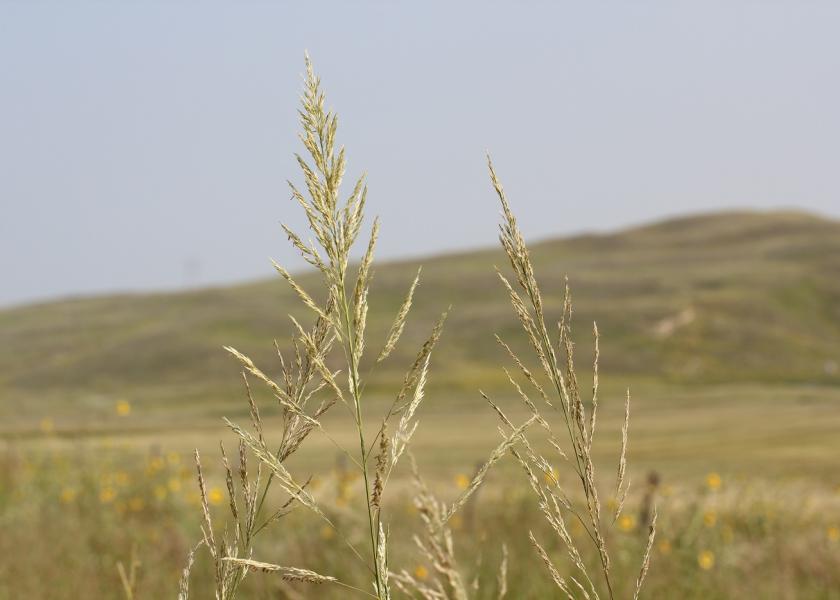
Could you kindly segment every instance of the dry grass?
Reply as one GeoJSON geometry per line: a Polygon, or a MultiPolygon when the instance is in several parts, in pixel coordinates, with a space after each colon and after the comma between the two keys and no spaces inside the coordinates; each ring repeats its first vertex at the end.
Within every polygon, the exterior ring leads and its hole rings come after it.
{"type": "MultiPolygon", "coordinates": [[[[521,441],[524,451],[509,447],[510,451],[522,467],[537,498],[539,509],[566,547],[569,559],[577,570],[577,577],[570,576],[568,580],[560,576],[544,549],[530,531],[529,538],[563,595],[572,599],[581,594],[585,597],[599,598],[599,587],[584,563],[581,552],[568,530],[567,521],[572,518],[582,525],[599,558],[604,593],[611,599],[615,597],[611,575],[611,562],[598,488],[593,450],[597,421],[599,381],[598,377],[599,339],[597,325],[593,324],[594,344],[593,374],[588,413],[578,380],[571,334],[572,305],[568,284],[562,313],[557,324],[557,347],[561,355],[559,359],[549,332],[541,295],[528,249],[492,164],[488,161],[491,180],[501,203],[503,218],[500,240],[513,270],[518,291],[499,270],[498,275],[508,293],[514,310],[534,352],[546,383],[541,383],[537,374],[525,366],[525,362],[497,335],[498,340],[542,404],[557,418],[562,432],[558,435],[535,403],[506,369],[505,372],[518,395],[533,415],[529,423],[537,421],[545,433],[559,460],[574,470],[583,498],[582,506],[576,506],[566,486],[562,484],[552,463],[534,450],[525,433],[514,429],[514,437],[521,441]],[[543,475],[544,482],[536,473],[543,475]]],[[[631,396],[627,390],[615,487],[615,509],[610,521],[615,524],[621,515],[629,488],[627,473],[627,454],[631,396]]],[[[638,597],[648,570],[656,531],[656,512],[655,507],[648,524],[649,533],[634,591],[634,598],[638,597]]],[[[504,437],[513,429],[512,423],[499,406],[484,395],[502,420],[504,437]]]]}
{"type": "MultiPolygon", "coordinates": [[[[172,438],[160,449],[125,449],[93,439],[79,446],[51,450],[42,442],[0,453],[0,501],[3,535],[0,539],[0,598],[67,600],[78,598],[124,599],[117,562],[129,572],[133,549],[137,560],[135,598],[173,598],[186,557],[200,536],[200,502],[189,454],[172,438]]],[[[660,510],[652,563],[641,597],[721,600],[740,597],[837,599],[840,586],[840,502],[836,479],[813,477],[799,481],[755,475],[766,468],[754,462],[751,476],[736,476],[724,470],[710,488],[704,472],[664,475],[655,493],[660,510]]],[[[507,599],[557,597],[557,588],[527,538],[532,530],[563,578],[575,575],[562,542],[534,506],[533,492],[521,486],[521,468],[512,460],[501,461],[466,508],[449,522],[456,566],[471,598],[496,599],[503,544],[508,547],[507,599]]],[[[295,509],[269,526],[255,541],[255,560],[277,565],[296,565],[370,590],[370,578],[336,535],[309,511],[295,509]]],[[[319,505],[353,542],[366,540],[366,515],[353,507],[362,501],[362,479],[346,465],[323,468],[314,455],[326,452],[332,462],[336,456],[320,443],[307,447],[294,465],[300,471],[318,470],[309,487],[319,505]]],[[[427,539],[411,482],[397,473],[384,504],[391,533],[388,547],[390,568],[430,587],[438,577],[434,566],[420,552],[412,538],[427,539]]],[[[632,597],[644,541],[646,479],[634,452],[629,472],[634,480],[621,520],[606,532],[617,583],[621,597],[632,597]]],[[[414,447],[428,487],[447,505],[461,493],[457,465],[435,466],[435,451],[427,444],[451,445],[450,438],[435,438],[446,420],[425,413],[414,447]]],[[[239,589],[240,597],[258,600],[310,597],[347,598],[355,595],[330,583],[316,585],[284,581],[275,573],[250,573],[239,589]]],[[[224,531],[223,515],[228,511],[224,467],[217,461],[207,462],[204,471],[215,531],[224,531]]],[[[190,586],[192,598],[213,598],[215,591],[214,564],[203,549],[195,558],[190,586]]],[[[590,542],[579,523],[571,521],[568,532],[583,550],[590,542]]],[[[620,427],[604,403],[600,432],[617,432],[620,427]]],[[[488,437],[458,451],[456,456],[480,456],[488,437]]],[[[600,564],[595,552],[585,552],[584,563],[596,572],[600,564]]],[[[639,419],[632,449],[644,444],[643,421],[639,419]]],[[[266,504],[280,506],[285,496],[274,490],[266,504]]],[[[200,442],[203,458],[212,454],[213,439],[200,442]]],[[[613,461],[603,459],[597,465],[612,476],[613,461]]],[[[573,474],[563,472],[564,481],[574,483],[573,474]]],[[[392,595],[402,596],[391,578],[392,595]]]]}
{"type": "Polygon", "coordinates": [[[307,72],[301,110],[302,141],[309,157],[296,156],[305,180],[307,196],[290,182],[292,195],[306,214],[314,242],[307,242],[289,227],[283,226],[288,238],[306,260],[321,273],[323,289],[320,303],[297,283],[287,270],[275,263],[275,267],[313,317],[315,323],[308,328],[292,316],[294,357],[288,362],[276,346],[283,380],[277,384],[246,356],[231,347],[226,349],[242,363],[251,417],[251,432],[226,419],[227,424],[240,440],[240,493],[234,489],[231,471],[222,446],[233,538],[215,536],[198,451],[196,457],[204,520],[202,537],[215,565],[216,599],[232,599],[249,572],[255,570],[279,573],[287,580],[334,584],[382,599],[390,598],[387,528],[382,503],[388,483],[416,428],[415,412],[423,399],[431,355],[441,333],[445,313],[419,351],[388,411],[376,419],[379,426],[371,440],[366,440],[365,421],[369,416],[363,396],[366,380],[362,373],[385,361],[399,342],[419,279],[418,272],[396,316],[387,337],[373,364],[363,363],[367,347],[366,322],[378,223],[374,221],[365,252],[355,274],[350,274],[350,254],[362,230],[367,189],[363,177],[358,179],[346,201],[340,201],[340,186],[345,173],[345,152],[336,146],[337,117],[324,109],[325,97],[307,57],[307,72]],[[358,470],[362,476],[369,551],[359,546],[323,510],[307,488],[309,482],[299,482],[285,465],[313,430],[329,435],[319,419],[337,404],[346,408],[358,436],[358,451],[335,445],[358,470]],[[274,519],[292,505],[306,507],[340,538],[350,553],[372,577],[373,594],[330,576],[318,575],[300,567],[288,567],[253,561],[253,540],[274,519]],[[279,441],[266,440],[260,414],[249,388],[247,373],[256,378],[269,389],[283,411],[283,432],[279,441]],[[261,525],[263,504],[273,483],[287,496],[286,502],[261,525]],[[248,451],[258,460],[256,480],[250,483],[245,459],[248,451]],[[393,439],[387,435],[390,420],[397,420],[393,439]],[[236,497],[244,498],[245,512],[241,517],[236,497]],[[261,479],[263,467],[270,472],[263,485],[261,479]],[[337,369],[331,365],[339,359],[342,367],[337,369]]]}
{"type": "MultiPolygon", "coordinates": [[[[281,377],[279,384],[239,350],[225,347],[241,363],[251,419],[250,430],[224,419],[239,439],[238,487],[222,444],[220,448],[230,512],[223,534],[215,531],[200,456],[195,452],[202,511],[202,545],[213,559],[216,600],[232,600],[251,571],[279,574],[285,581],[327,583],[385,600],[392,597],[391,583],[404,593],[425,598],[465,600],[482,592],[479,581],[468,587],[456,561],[450,521],[468,505],[494,465],[509,453],[521,464],[538,499],[539,509],[565,544],[578,575],[563,579],[531,532],[529,537],[564,595],[599,599],[598,589],[566,524],[568,518],[578,519],[595,545],[608,597],[614,598],[610,567],[592,452],[596,421],[598,382],[597,328],[593,388],[589,418],[579,391],[570,336],[571,303],[568,295],[558,328],[558,345],[566,354],[561,368],[549,336],[541,298],[528,250],[491,164],[490,175],[502,205],[504,220],[500,239],[528,305],[501,272],[500,277],[556,398],[552,404],[543,386],[506,343],[498,339],[547,406],[559,410],[573,458],[570,462],[550,424],[512,377],[507,375],[532,415],[518,427],[491,401],[502,421],[501,441],[450,505],[435,498],[414,468],[415,503],[424,523],[424,536],[414,538],[422,557],[433,567],[434,581],[424,582],[390,566],[390,530],[383,503],[391,477],[417,428],[416,412],[424,397],[431,357],[446,318],[445,312],[420,349],[386,413],[378,416],[372,441],[364,423],[372,417],[363,397],[367,376],[397,348],[421,277],[419,271],[411,284],[375,361],[366,361],[368,301],[379,221],[374,221],[362,259],[354,274],[350,268],[350,254],[362,231],[367,188],[361,176],[344,202],[339,189],[345,174],[345,151],[336,146],[337,116],[325,110],[325,98],[308,58],[300,118],[306,157],[296,156],[305,182],[306,195],[290,182],[292,195],[305,213],[313,241],[308,241],[284,224],[284,231],[301,256],[321,274],[322,291],[314,295],[303,288],[286,269],[274,262],[275,268],[310,313],[313,325],[307,327],[292,315],[294,359],[287,360],[276,343],[281,377]],[[359,545],[324,511],[308,488],[311,480],[299,481],[285,464],[314,430],[332,439],[320,418],[336,405],[346,408],[359,439],[357,452],[333,442],[361,475],[363,489],[361,508],[367,519],[367,550],[359,545]],[[341,540],[362,571],[369,573],[373,593],[335,577],[296,566],[283,566],[255,560],[254,540],[266,527],[298,505],[307,509],[341,540]],[[549,462],[535,452],[526,431],[538,423],[561,458],[569,462],[579,477],[586,513],[577,510],[549,462]],[[268,440],[248,380],[249,375],[264,384],[282,411],[283,426],[280,440],[268,440]],[[286,496],[283,504],[265,517],[263,507],[273,485],[286,496]],[[249,452],[258,462],[253,481],[247,468],[249,452]],[[540,483],[535,470],[551,476],[550,486],[540,483]],[[393,438],[387,434],[394,420],[393,438]]],[[[627,494],[626,461],[629,397],[628,393],[616,487],[619,500],[612,521],[618,520],[627,494]]],[[[634,592],[637,598],[650,562],[656,520],[655,511],[634,592]]],[[[496,584],[499,599],[507,594],[507,550],[504,545],[496,584]]],[[[181,585],[181,600],[188,600],[191,555],[181,585]]]]}

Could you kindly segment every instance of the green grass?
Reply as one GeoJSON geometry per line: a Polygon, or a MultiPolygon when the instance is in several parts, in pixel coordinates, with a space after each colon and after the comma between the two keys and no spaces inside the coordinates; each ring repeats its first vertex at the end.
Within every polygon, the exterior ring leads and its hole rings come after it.
{"type": "MultiPolygon", "coordinates": [[[[615,233],[546,241],[533,246],[533,260],[542,282],[549,317],[560,313],[564,275],[570,276],[575,304],[575,322],[581,358],[591,353],[590,323],[597,318],[602,337],[602,370],[616,381],[645,378],[671,384],[748,383],[840,384],[840,223],[798,213],[723,213],[675,220],[615,233]]],[[[166,294],[124,295],[60,301],[0,311],[0,413],[5,431],[36,422],[47,413],[61,421],[89,415],[104,417],[117,398],[126,398],[136,405],[169,412],[173,419],[188,413],[204,413],[232,402],[239,367],[220,347],[231,344],[264,365],[272,360],[271,338],[284,344],[290,326],[286,313],[303,314],[283,281],[276,279],[232,287],[166,294]]],[[[525,345],[492,268],[505,265],[502,253],[479,251],[380,265],[375,272],[369,321],[370,340],[382,340],[419,263],[425,267],[412,318],[391,365],[406,364],[442,309],[454,305],[436,356],[432,385],[465,399],[480,385],[491,390],[504,388],[503,374],[497,367],[501,355],[491,336],[496,331],[521,350],[525,345]]],[[[403,373],[385,368],[370,381],[370,391],[392,389],[403,373]]],[[[302,275],[300,284],[315,290],[313,275],[302,275]]]]}
{"type": "MultiPolygon", "coordinates": [[[[640,481],[651,468],[676,481],[697,478],[710,471],[725,472],[728,476],[748,479],[755,476],[789,481],[820,481],[830,486],[840,486],[835,457],[840,454],[840,410],[840,389],[824,386],[719,385],[702,387],[666,386],[638,381],[633,384],[630,451],[630,463],[640,481]]],[[[84,446],[104,444],[144,453],[157,446],[188,454],[194,447],[212,454],[220,438],[233,447],[236,438],[221,425],[222,414],[242,423],[249,418],[239,389],[232,405],[212,405],[204,415],[189,415],[183,420],[170,421],[169,412],[162,409],[145,412],[143,406],[133,405],[130,416],[117,416],[110,407],[99,422],[43,432],[39,422],[31,428],[5,434],[5,446],[23,451],[48,449],[63,452],[84,446]]],[[[432,390],[420,414],[421,424],[412,445],[425,464],[424,475],[446,479],[481,460],[498,443],[497,418],[478,395],[465,396],[432,390]],[[464,422],[470,423],[466,436],[464,422]]],[[[595,444],[596,457],[610,475],[623,415],[622,390],[613,382],[604,383],[599,418],[603,439],[595,444]]],[[[297,466],[305,476],[333,463],[336,449],[326,437],[314,435],[296,455],[297,466]]],[[[345,413],[338,411],[324,418],[325,427],[335,439],[349,446],[354,432],[345,413]]],[[[493,396],[512,417],[526,418],[516,399],[506,393],[493,396]]],[[[268,432],[276,422],[277,410],[265,396],[261,399],[268,432]]],[[[371,410],[384,409],[386,398],[371,399],[371,410]]]]}

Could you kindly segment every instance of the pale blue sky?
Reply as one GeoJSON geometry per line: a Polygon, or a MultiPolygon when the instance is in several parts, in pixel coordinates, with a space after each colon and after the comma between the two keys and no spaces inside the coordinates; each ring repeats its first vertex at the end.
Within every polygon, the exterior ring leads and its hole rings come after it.
{"type": "Polygon", "coordinates": [[[840,2],[789,1],[608,2],[323,2],[313,3],[107,2],[0,2],[0,305],[68,295],[206,285],[271,275],[269,256],[298,267],[277,223],[302,226],[301,214],[289,199],[285,179],[298,176],[291,155],[296,149],[296,108],[304,50],[308,48],[342,122],[340,137],[349,150],[351,176],[363,169],[369,173],[369,211],[383,217],[380,257],[406,256],[495,243],[497,207],[486,177],[484,151],[490,149],[527,235],[536,237],[615,228],[672,215],[730,207],[796,207],[840,217],[840,2]]]}

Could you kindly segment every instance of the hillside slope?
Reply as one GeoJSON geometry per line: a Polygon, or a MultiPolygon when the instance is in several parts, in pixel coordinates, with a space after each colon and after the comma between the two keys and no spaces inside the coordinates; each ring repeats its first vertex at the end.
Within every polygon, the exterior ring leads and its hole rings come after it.
{"type": "MultiPolygon", "coordinates": [[[[545,241],[531,247],[549,313],[558,314],[566,273],[572,286],[580,360],[585,364],[591,351],[591,322],[597,319],[602,338],[602,369],[609,374],[681,383],[740,381],[840,383],[840,223],[805,214],[738,212],[676,219],[615,233],[545,241]]],[[[286,315],[298,306],[284,282],[278,278],[252,284],[171,294],[109,296],[56,302],[0,311],[0,411],[7,415],[37,415],[45,403],[72,412],[110,403],[115,396],[153,405],[219,401],[237,389],[237,364],[220,348],[224,344],[235,346],[271,370],[274,337],[282,344],[290,329],[286,315]]],[[[398,350],[371,387],[399,377],[441,310],[454,306],[434,363],[432,384],[456,391],[500,386],[503,358],[491,336],[496,331],[520,348],[524,343],[492,267],[505,265],[500,251],[481,251],[378,265],[376,272],[369,325],[371,340],[382,340],[419,263],[424,273],[410,321],[398,350]]],[[[306,289],[318,289],[312,273],[298,278],[306,289]]]]}

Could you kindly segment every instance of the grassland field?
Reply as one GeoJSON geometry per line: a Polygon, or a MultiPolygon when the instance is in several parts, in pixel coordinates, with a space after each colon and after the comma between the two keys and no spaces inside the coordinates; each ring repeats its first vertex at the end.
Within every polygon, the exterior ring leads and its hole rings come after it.
{"type": "MultiPolygon", "coordinates": [[[[840,225],[805,214],[739,214],[674,221],[620,233],[545,242],[535,247],[534,258],[550,310],[558,310],[565,272],[572,281],[579,362],[584,374],[591,355],[590,324],[597,317],[602,337],[602,388],[596,457],[606,497],[613,487],[625,387],[632,391],[629,519],[617,522],[612,533],[620,548],[616,569],[632,580],[644,530],[646,495],[655,498],[661,519],[646,598],[840,598],[840,328],[840,225]],[[661,479],[655,488],[646,482],[652,471],[661,479]]],[[[237,366],[221,349],[222,343],[236,346],[273,374],[273,337],[282,342],[291,299],[280,281],[174,294],[81,299],[0,311],[0,577],[0,598],[123,598],[117,567],[138,559],[137,598],[174,597],[187,552],[199,537],[200,512],[191,454],[198,447],[209,472],[211,500],[221,528],[225,498],[217,442],[236,447],[220,417],[245,423],[249,418],[237,366]]],[[[496,416],[477,392],[482,387],[519,423],[527,414],[504,380],[505,356],[491,339],[495,331],[522,349],[491,266],[502,262],[494,251],[428,259],[411,322],[397,351],[367,389],[369,415],[385,409],[403,372],[439,312],[454,305],[438,352],[433,356],[429,386],[413,448],[421,473],[439,496],[450,500],[499,440],[496,416]]],[[[527,541],[528,529],[545,541],[557,565],[565,565],[560,546],[539,518],[520,469],[511,459],[501,461],[454,532],[464,574],[482,582],[477,598],[494,598],[501,544],[512,549],[508,598],[555,598],[550,580],[527,541]]],[[[313,475],[317,494],[354,539],[363,528],[348,508],[360,500],[358,485],[341,462],[335,444],[353,447],[349,416],[336,407],[323,422],[327,435],[314,434],[290,465],[300,479],[313,475]]],[[[259,548],[266,561],[290,562],[364,584],[336,540],[309,517],[296,511],[272,525],[259,548]]],[[[416,267],[413,262],[382,265],[375,280],[381,301],[370,318],[371,338],[382,338],[416,267]]],[[[390,510],[393,528],[417,528],[407,469],[401,471],[390,510]]],[[[310,597],[306,589],[256,573],[246,587],[245,598],[310,597]]],[[[392,559],[418,577],[431,577],[406,535],[392,559]]],[[[207,597],[208,563],[200,557],[195,572],[195,598],[207,597]]],[[[258,394],[269,436],[278,423],[270,396],[258,394]]],[[[347,598],[345,590],[323,587],[316,597],[347,598]]]]}

